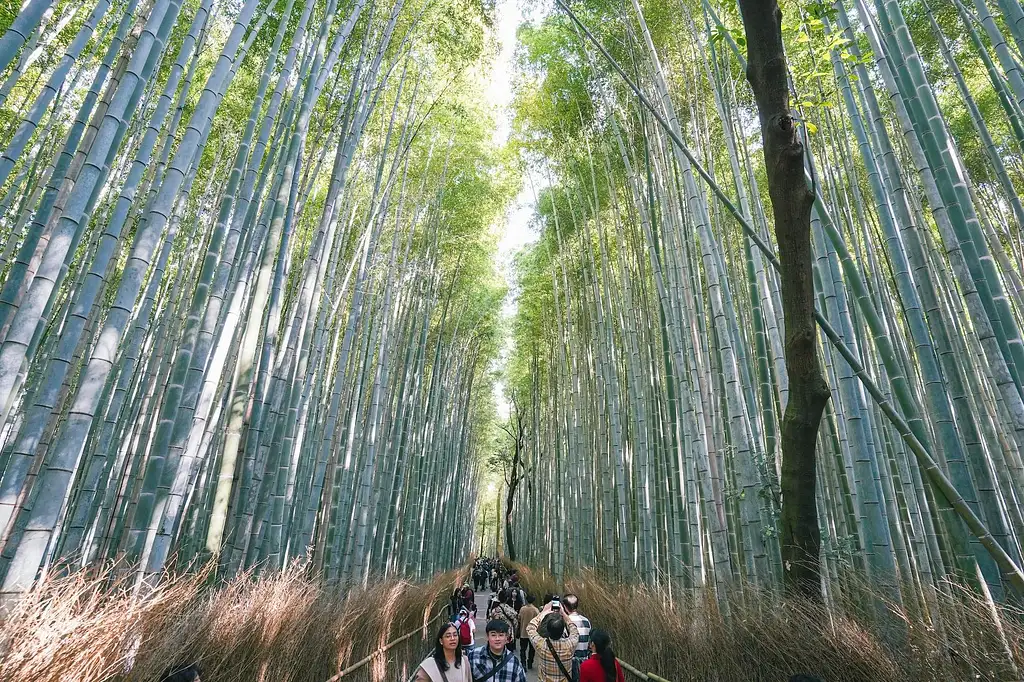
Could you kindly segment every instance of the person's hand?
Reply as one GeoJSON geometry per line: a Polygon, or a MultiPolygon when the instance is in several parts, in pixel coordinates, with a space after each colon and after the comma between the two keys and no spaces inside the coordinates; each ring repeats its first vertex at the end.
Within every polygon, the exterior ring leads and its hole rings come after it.
{"type": "Polygon", "coordinates": [[[552,611],[552,606],[551,602],[547,602],[549,603],[546,603],[541,611],[542,616],[543,615],[549,613],[552,611]]]}

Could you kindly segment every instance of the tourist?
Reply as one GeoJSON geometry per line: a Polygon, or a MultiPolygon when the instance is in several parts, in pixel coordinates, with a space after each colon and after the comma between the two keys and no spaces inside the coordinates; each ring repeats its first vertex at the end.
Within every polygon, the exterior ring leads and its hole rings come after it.
{"type": "Polygon", "coordinates": [[[422,661],[416,672],[415,682],[472,682],[472,676],[468,659],[464,653],[460,639],[459,628],[453,623],[444,623],[438,631],[432,653],[422,661]]]}
{"type": "Polygon", "coordinates": [[[456,585],[449,599],[450,603],[450,611],[451,615],[449,620],[453,621],[457,618],[458,614],[464,603],[462,596],[462,587],[456,585]]]}
{"type": "Polygon", "coordinates": [[[474,591],[479,592],[484,589],[485,577],[485,569],[479,564],[477,564],[473,571],[474,591]]]}
{"type": "Polygon", "coordinates": [[[552,605],[550,601],[529,624],[526,631],[528,638],[536,650],[540,663],[538,673],[538,682],[571,682],[574,657],[579,640],[579,633],[576,625],[571,619],[563,617],[560,613],[552,611],[552,605]],[[538,632],[543,622],[543,632],[538,632]]]}
{"type": "Polygon", "coordinates": [[[470,669],[474,682],[526,682],[526,674],[522,665],[516,657],[506,649],[511,635],[508,624],[501,620],[488,621],[486,628],[487,643],[469,650],[470,669]]]}
{"type": "Polygon", "coordinates": [[[499,601],[487,616],[491,619],[497,619],[503,621],[508,625],[510,636],[509,648],[514,654],[515,648],[515,642],[510,640],[519,632],[519,619],[518,614],[506,598],[506,601],[499,601]]]}
{"type": "Polygon", "coordinates": [[[161,677],[160,682],[201,682],[200,677],[200,669],[198,664],[194,663],[186,666],[176,666],[169,669],[161,677]]]}
{"type": "Polygon", "coordinates": [[[457,619],[453,622],[459,629],[461,645],[465,647],[473,645],[475,636],[475,620],[468,609],[462,608],[457,619]]]}
{"type": "Polygon", "coordinates": [[[625,682],[623,672],[611,647],[611,640],[608,633],[599,629],[595,629],[591,631],[589,646],[590,657],[584,661],[580,667],[579,682],[625,682]]]}
{"type": "Polygon", "coordinates": [[[526,626],[539,614],[539,610],[535,605],[536,598],[533,594],[526,597],[526,604],[520,609],[518,614],[519,626],[520,648],[520,661],[524,663],[528,670],[533,668],[535,656],[535,649],[526,633],[526,626]]]}
{"type": "Polygon", "coordinates": [[[462,597],[463,603],[467,609],[471,609],[475,608],[475,594],[468,582],[464,584],[462,591],[462,597]]]}
{"type": "Polygon", "coordinates": [[[579,613],[579,599],[577,595],[570,593],[564,595],[561,604],[565,615],[575,623],[579,632],[579,642],[576,649],[575,656],[576,660],[575,663],[577,671],[583,661],[587,660],[590,654],[590,650],[589,646],[591,626],[589,619],[579,613]]]}
{"type": "Polygon", "coordinates": [[[515,608],[517,612],[525,606],[526,602],[526,592],[519,583],[517,574],[513,572],[510,588],[513,598],[513,608],[515,608]]]}

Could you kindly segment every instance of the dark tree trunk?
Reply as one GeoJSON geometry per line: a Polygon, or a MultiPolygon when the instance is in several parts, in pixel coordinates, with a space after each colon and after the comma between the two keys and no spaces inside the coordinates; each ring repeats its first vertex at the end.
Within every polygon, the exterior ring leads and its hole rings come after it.
{"type": "Polygon", "coordinates": [[[512,526],[514,502],[519,487],[525,476],[525,469],[523,459],[523,454],[526,446],[527,430],[524,410],[513,391],[510,402],[512,410],[509,416],[509,425],[501,427],[512,441],[512,457],[505,474],[505,480],[507,487],[507,493],[505,503],[505,527],[507,555],[511,561],[516,561],[516,553],[513,540],[512,526]]]}
{"type": "Polygon", "coordinates": [[[513,540],[512,525],[514,500],[520,483],[523,477],[520,471],[522,464],[522,449],[525,444],[522,415],[518,413],[518,428],[514,446],[514,451],[511,474],[507,480],[508,488],[505,505],[505,521],[506,547],[508,556],[511,561],[516,561],[516,553],[513,540]]]}
{"type": "Polygon", "coordinates": [[[511,523],[511,514],[507,514],[505,523],[506,545],[507,555],[510,561],[516,561],[516,553],[513,539],[511,523]]]}
{"type": "Polygon", "coordinates": [[[830,394],[818,359],[814,306],[810,217],[814,196],[805,179],[803,147],[791,113],[787,69],[781,27],[782,16],[776,0],[738,0],[747,39],[747,77],[754,93],[760,118],[769,191],[772,205],[781,270],[781,292],[785,329],[785,352],[790,393],[781,428],[782,472],[781,548],[784,571],[786,593],[820,599],[819,549],[820,538],[816,506],[816,445],[818,428],[830,394]]]}

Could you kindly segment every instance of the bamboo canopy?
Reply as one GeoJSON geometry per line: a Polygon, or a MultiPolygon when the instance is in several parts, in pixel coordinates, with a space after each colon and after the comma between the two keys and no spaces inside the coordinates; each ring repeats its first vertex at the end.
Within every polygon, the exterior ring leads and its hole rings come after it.
{"type": "MultiPolygon", "coordinates": [[[[737,12],[706,1],[667,7],[636,2],[581,5],[557,2],[557,12],[519,32],[526,74],[517,121],[537,191],[539,241],[519,262],[520,308],[510,375],[533,400],[526,494],[519,498],[521,559],[559,574],[590,565],[626,580],[639,579],[671,590],[707,587],[723,593],[742,583],[780,590],[784,571],[779,539],[782,418],[789,394],[778,258],[743,44],[737,12]]],[[[933,618],[947,578],[969,581],[998,599],[1024,588],[1021,566],[1021,435],[1020,326],[1022,321],[1020,177],[1014,177],[1023,147],[1013,89],[1020,57],[1019,8],[952,7],[934,11],[925,3],[785,4],[782,24],[813,202],[811,222],[819,349],[832,395],[818,436],[817,503],[821,534],[822,588],[831,600],[866,574],[881,597],[877,612],[884,621],[887,602],[933,618]],[[977,98],[1002,93],[982,116],[977,98]]]]}
{"type": "Polygon", "coordinates": [[[463,562],[472,541],[475,464],[491,389],[487,366],[497,344],[496,305],[503,293],[492,274],[490,227],[511,191],[490,138],[490,116],[471,95],[475,79],[455,77],[481,58],[486,16],[469,5],[455,17],[430,3],[249,0],[243,2],[100,0],[88,11],[72,2],[30,2],[7,27],[0,48],[5,76],[0,182],[3,186],[0,387],[3,416],[0,504],[2,592],[10,598],[30,588],[43,569],[118,560],[141,580],[214,559],[225,578],[242,571],[274,572],[299,559],[330,582],[359,584],[380,573],[427,577],[463,562]]]}

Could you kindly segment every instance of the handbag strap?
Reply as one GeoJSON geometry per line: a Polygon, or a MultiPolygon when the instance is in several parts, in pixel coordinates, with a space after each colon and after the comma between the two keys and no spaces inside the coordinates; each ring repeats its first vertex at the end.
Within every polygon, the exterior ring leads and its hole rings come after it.
{"type": "Polygon", "coordinates": [[[567,671],[553,646],[551,639],[547,637],[546,642],[558,667],[562,674],[568,682],[572,682],[572,676],[567,671]]]}

